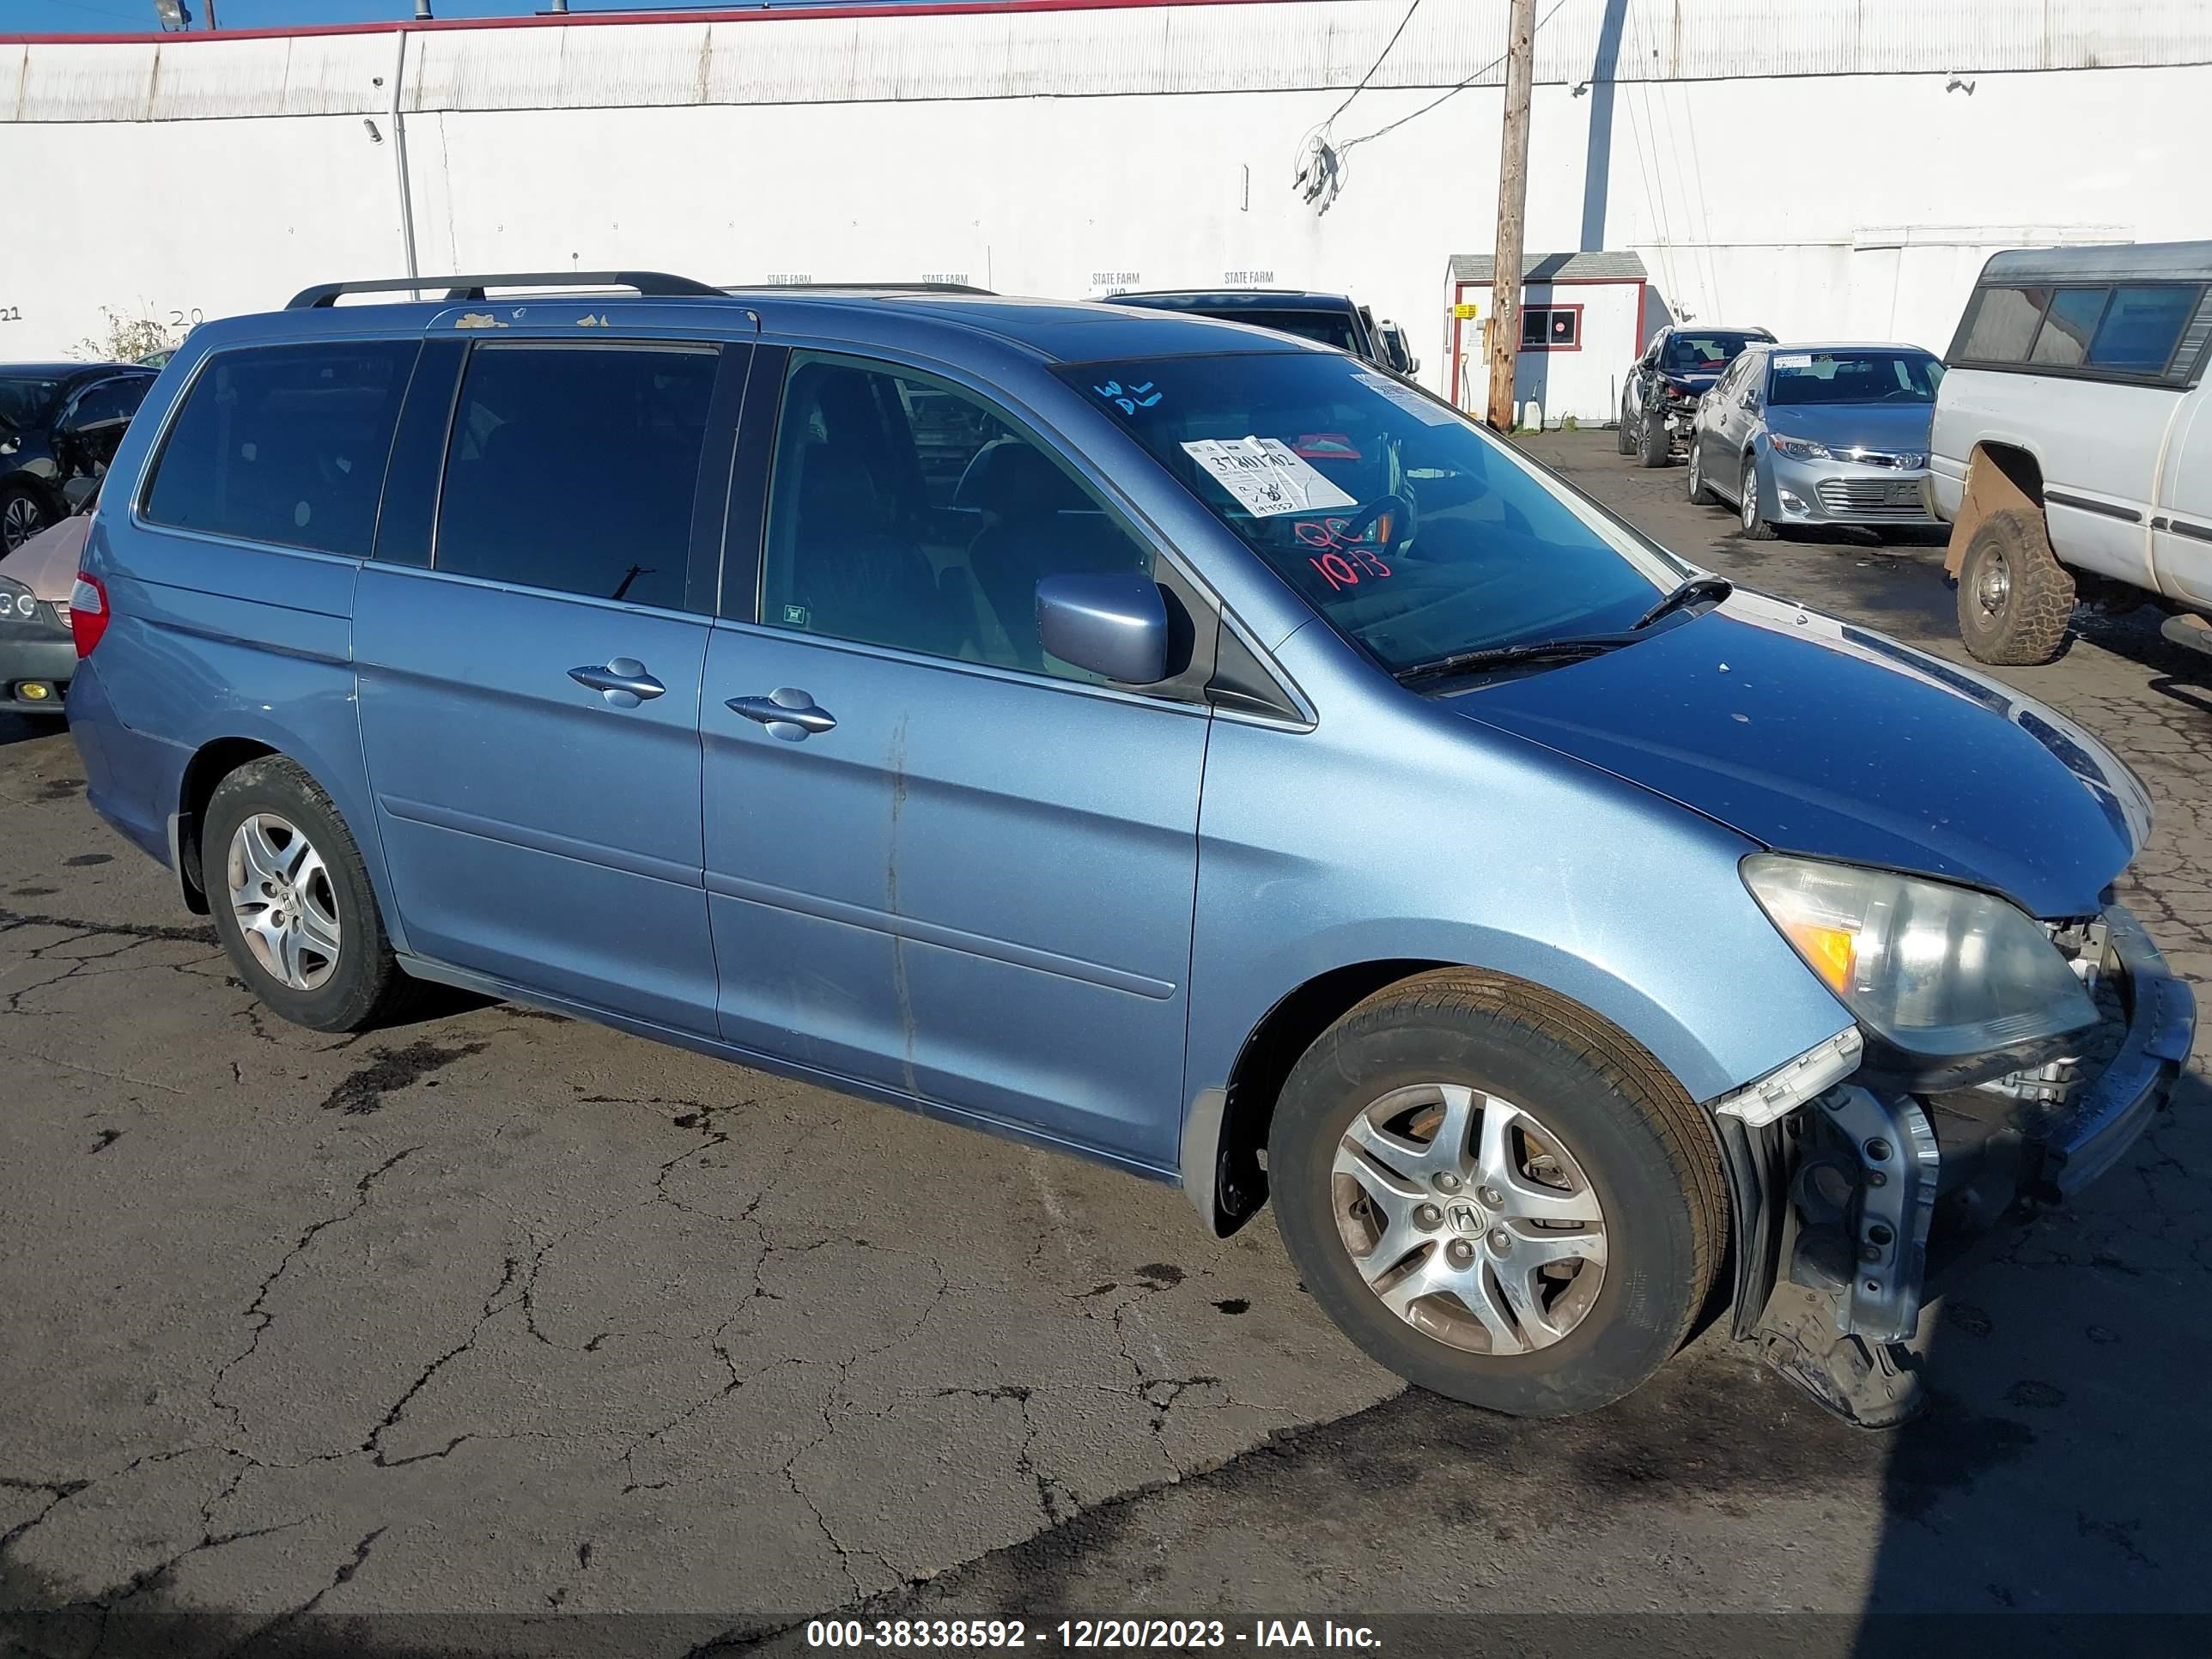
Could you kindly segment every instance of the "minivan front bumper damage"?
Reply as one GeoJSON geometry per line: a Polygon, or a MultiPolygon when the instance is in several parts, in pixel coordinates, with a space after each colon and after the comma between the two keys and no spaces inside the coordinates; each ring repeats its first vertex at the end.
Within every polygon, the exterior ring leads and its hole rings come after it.
{"type": "Polygon", "coordinates": [[[1819,1091],[1774,1116],[1728,1098],[1715,1113],[1735,1202],[1735,1334],[1832,1412],[1867,1426],[1884,1427],[1908,1418],[1920,1401],[1919,1356],[1932,1333],[1929,1310],[1946,1280],[1994,1235],[2064,1200],[2121,1160],[2166,1102],[2191,1048],[2195,1000],[2129,912],[2113,906],[2087,928],[2075,960],[2106,1018],[2083,1035],[2081,1054],[1996,1081],[1940,1095],[1886,1093],[1856,1077],[1825,1083],[1837,1060],[1814,1061],[1805,1080],[1819,1091]]]}

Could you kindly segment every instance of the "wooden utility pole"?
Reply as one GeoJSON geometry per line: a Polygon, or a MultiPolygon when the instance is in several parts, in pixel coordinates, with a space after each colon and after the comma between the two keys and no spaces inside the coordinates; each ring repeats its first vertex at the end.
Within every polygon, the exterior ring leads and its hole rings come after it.
{"type": "Polygon", "coordinates": [[[1524,258],[1524,228],[1535,0],[1511,0],[1507,55],[1490,332],[1487,422],[1494,430],[1507,431],[1516,423],[1516,372],[1521,333],[1520,307],[1524,258]]]}

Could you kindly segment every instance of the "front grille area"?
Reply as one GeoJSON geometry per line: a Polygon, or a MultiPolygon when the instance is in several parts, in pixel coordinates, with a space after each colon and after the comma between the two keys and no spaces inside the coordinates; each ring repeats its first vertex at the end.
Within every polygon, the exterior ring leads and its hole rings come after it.
{"type": "Polygon", "coordinates": [[[1925,514],[1918,481],[1828,478],[1820,481],[1815,487],[1822,505],[1828,512],[1873,518],[1919,518],[1925,514]]]}

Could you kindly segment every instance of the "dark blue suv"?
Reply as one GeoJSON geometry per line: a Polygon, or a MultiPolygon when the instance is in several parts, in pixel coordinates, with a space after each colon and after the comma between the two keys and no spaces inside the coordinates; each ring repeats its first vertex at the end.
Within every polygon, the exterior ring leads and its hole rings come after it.
{"type": "Polygon", "coordinates": [[[289,1020],[337,1031],[387,1018],[422,980],[513,997],[1172,1181],[1224,1233],[1268,1198],[1310,1291],[1370,1353],[1426,1386],[1503,1410],[1558,1414],[1616,1398],[1666,1360],[1718,1286],[1739,1336],[1863,1421],[1895,1414],[1915,1367],[1869,1356],[1913,1338],[1942,1251],[2021,1191],[2063,1193],[2118,1158],[2165,1096],[2191,1040],[2193,1006],[2108,889],[2149,830],[2142,788],[2092,736],[1992,681],[1685,565],[1439,401],[1346,353],[1239,325],[1129,308],[937,293],[738,294],[641,273],[562,281],[630,292],[490,297],[547,278],[456,279],[443,301],[340,306],[349,284],[193,331],[128,432],[92,526],[70,613],[82,662],[68,702],[94,807],[173,870],[258,995],[289,1020]]]}

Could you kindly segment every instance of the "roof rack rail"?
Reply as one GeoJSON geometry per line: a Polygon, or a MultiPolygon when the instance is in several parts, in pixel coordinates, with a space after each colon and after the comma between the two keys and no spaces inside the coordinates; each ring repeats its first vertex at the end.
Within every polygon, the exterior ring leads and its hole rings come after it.
{"type": "Polygon", "coordinates": [[[419,276],[325,283],[306,288],[290,300],[286,309],[330,308],[342,295],[445,289],[444,299],[448,303],[484,301],[486,289],[628,288],[646,297],[725,297],[722,290],[692,279],[656,271],[635,270],[602,272],[502,273],[442,276],[419,276]]]}
{"type": "Polygon", "coordinates": [[[783,290],[800,292],[910,293],[916,294],[939,293],[998,297],[997,291],[963,283],[924,281],[874,282],[828,282],[741,283],[728,285],[721,292],[748,294],[783,290]]]}

